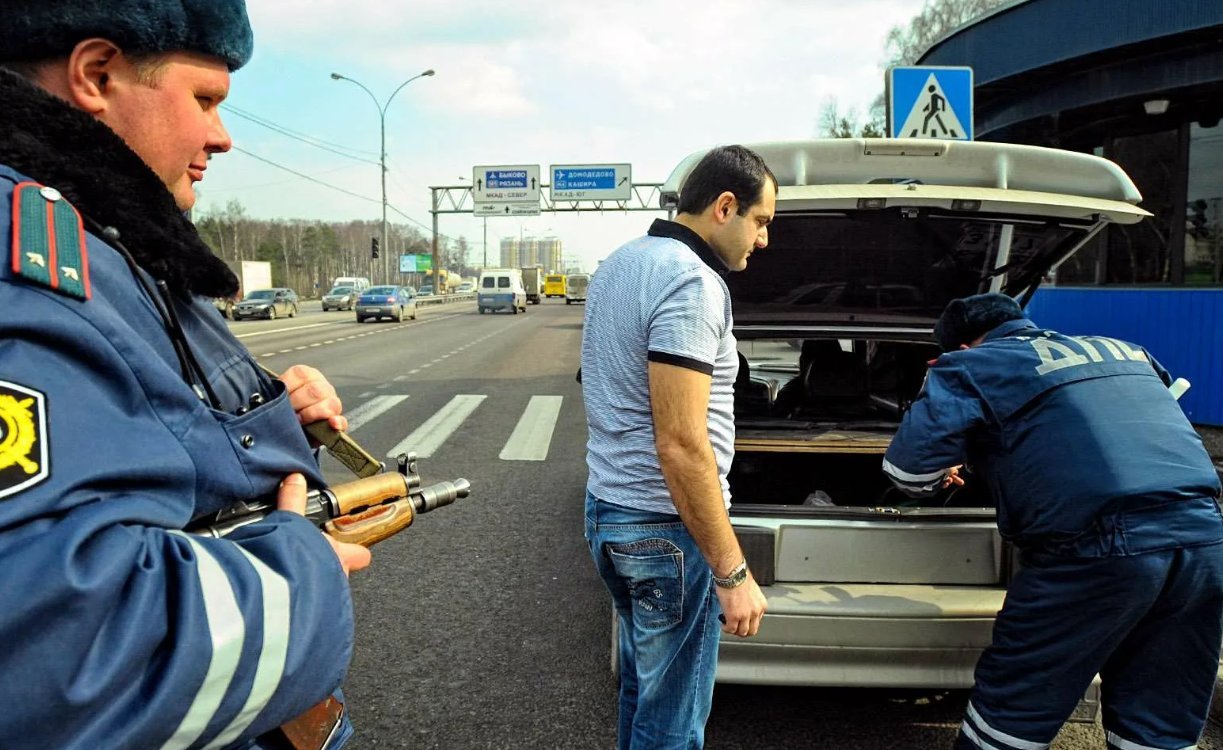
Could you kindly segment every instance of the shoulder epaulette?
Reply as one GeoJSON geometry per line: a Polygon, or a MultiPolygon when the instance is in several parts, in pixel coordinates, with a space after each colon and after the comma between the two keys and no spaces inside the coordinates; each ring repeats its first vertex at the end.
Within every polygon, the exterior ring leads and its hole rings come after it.
{"type": "Polygon", "coordinates": [[[79,213],[56,189],[31,182],[22,182],[15,187],[13,197],[11,266],[14,273],[65,295],[87,300],[91,297],[85,230],[79,213]]]}

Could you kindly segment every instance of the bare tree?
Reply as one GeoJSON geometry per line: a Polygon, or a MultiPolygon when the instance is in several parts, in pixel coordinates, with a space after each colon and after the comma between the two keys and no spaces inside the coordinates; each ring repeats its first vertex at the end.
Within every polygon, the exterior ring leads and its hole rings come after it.
{"type": "Polygon", "coordinates": [[[955,29],[984,14],[1010,1],[1008,0],[927,0],[921,12],[905,25],[894,26],[886,36],[885,47],[887,52],[886,67],[914,64],[934,43],[955,29]]]}
{"type": "Polygon", "coordinates": [[[842,112],[835,97],[827,97],[822,104],[818,127],[820,136],[839,138],[866,137],[882,137],[884,133],[883,119],[881,114],[877,116],[874,113],[864,121],[855,110],[851,108],[842,112]]]}

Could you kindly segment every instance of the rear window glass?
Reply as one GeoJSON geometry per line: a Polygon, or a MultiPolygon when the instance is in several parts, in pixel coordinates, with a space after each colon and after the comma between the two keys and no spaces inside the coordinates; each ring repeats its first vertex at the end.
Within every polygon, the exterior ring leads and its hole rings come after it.
{"type": "Polygon", "coordinates": [[[482,279],[481,284],[482,288],[490,289],[495,287],[496,282],[494,277],[486,277],[482,279]]]}
{"type": "Polygon", "coordinates": [[[394,294],[397,290],[397,288],[392,286],[377,286],[366,290],[366,294],[375,295],[389,295],[394,294]]]}
{"type": "MultiPolygon", "coordinates": [[[[747,271],[728,275],[726,280],[733,296],[736,319],[800,309],[805,319],[825,313],[842,321],[853,321],[852,315],[885,312],[936,318],[951,299],[989,288],[1004,222],[952,215],[905,218],[895,210],[793,215],[779,214],[769,229],[769,246],[752,255],[747,271]]],[[[1060,259],[1082,235],[1082,230],[1041,221],[1014,224],[1009,263],[1012,272],[1007,285],[1036,281],[1025,277],[1025,266],[1044,267],[1043,258],[1060,259]]]]}
{"type": "Polygon", "coordinates": [[[510,281],[509,277],[498,277],[497,282],[498,288],[510,288],[510,281]]]}

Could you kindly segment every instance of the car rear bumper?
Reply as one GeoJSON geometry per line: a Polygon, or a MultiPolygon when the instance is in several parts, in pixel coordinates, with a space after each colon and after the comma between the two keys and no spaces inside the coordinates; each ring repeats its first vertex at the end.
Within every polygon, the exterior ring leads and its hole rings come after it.
{"type": "Polygon", "coordinates": [[[992,587],[861,584],[779,584],[762,587],[770,606],[756,637],[744,639],[724,635],[720,645],[717,681],[729,683],[822,686],[958,689],[972,687],[974,667],[983,649],[990,643],[994,619],[1003,602],[1005,589],[992,587]]]}

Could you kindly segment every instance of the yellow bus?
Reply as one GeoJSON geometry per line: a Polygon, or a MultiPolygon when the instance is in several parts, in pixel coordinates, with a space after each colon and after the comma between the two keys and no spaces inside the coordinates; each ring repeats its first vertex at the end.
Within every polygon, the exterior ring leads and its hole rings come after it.
{"type": "Polygon", "coordinates": [[[566,297],[566,276],[558,274],[545,275],[544,292],[544,296],[549,298],[552,297],[566,297]]]}

